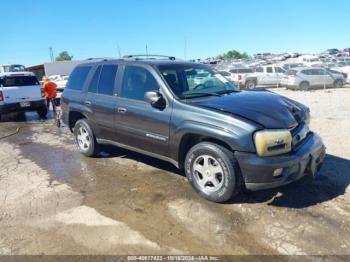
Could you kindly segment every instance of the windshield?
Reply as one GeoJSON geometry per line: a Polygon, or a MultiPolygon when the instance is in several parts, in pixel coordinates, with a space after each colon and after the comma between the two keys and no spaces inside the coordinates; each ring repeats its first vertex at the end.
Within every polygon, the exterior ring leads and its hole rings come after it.
{"type": "Polygon", "coordinates": [[[235,92],[240,91],[224,77],[220,74],[215,72],[206,66],[198,65],[191,66],[177,65],[168,65],[166,66],[159,66],[159,69],[164,78],[174,93],[181,99],[212,95],[217,95],[231,92],[235,92]]]}
{"type": "Polygon", "coordinates": [[[4,72],[21,72],[25,71],[25,67],[22,65],[9,65],[7,66],[3,66],[4,72]]]}

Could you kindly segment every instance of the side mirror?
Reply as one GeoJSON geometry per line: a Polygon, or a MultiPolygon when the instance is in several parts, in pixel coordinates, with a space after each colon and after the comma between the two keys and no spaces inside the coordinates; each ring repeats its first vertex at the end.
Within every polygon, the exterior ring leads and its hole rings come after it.
{"type": "Polygon", "coordinates": [[[146,102],[150,103],[153,107],[158,108],[164,108],[166,106],[166,102],[162,95],[162,94],[158,93],[160,92],[154,91],[148,91],[147,93],[146,91],[144,98],[146,102]]]}

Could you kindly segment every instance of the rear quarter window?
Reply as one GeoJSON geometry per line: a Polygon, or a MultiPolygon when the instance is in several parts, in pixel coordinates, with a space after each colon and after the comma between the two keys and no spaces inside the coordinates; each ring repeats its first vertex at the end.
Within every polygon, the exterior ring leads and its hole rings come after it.
{"type": "Polygon", "coordinates": [[[35,76],[7,76],[0,79],[0,86],[4,87],[21,86],[26,86],[41,85],[35,76]]]}
{"type": "Polygon", "coordinates": [[[88,75],[91,69],[91,66],[79,66],[74,69],[70,76],[66,86],[66,89],[75,90],[82,90],[88,75]]]}

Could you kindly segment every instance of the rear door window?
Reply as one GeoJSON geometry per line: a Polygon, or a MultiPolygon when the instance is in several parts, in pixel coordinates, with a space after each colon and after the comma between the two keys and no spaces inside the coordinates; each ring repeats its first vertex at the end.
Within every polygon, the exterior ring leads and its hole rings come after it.
{"type": "Polygon", "coordinates": [[[303,70],[300,72],[306,75],[312,75],[312,70],[303,70]]]}
{"type": "Polygon", "coordinates": [[[98,87],[98,92],[99,94],[110,95],[114,95],[115,82],[118,65],[104,65],[102,68],[100,75],[98,87]]]}
{"type": "Polygon", "coordinates": [[[84,86],[86,80],[91,68],[93,68],[90,66],[79,66],[74,69],[69,78],[68,82],[66,86],[67,89],[76,90],[82,90],[84,86]]]}
{"type": "Polygon", "coordinates": [[[273,73],[273,68],[271,67],[267,67],[266,70],[267,73],[273,73]]]}
{"type": "Polygon", "coordinates": [[[41,85],[35,76],[7,76],[1,79],[0,80],[0,86],[6,87],[19,86],[26,86],[41,85]]]}
{"type": "Polygon", "coordinates": [[[98,87],[100,75],[102,67],[103,66],[99,66],[95,72],[93,78],[89,87],[88,91],[92,93],[97,93],[98,91],[98,87]]]}

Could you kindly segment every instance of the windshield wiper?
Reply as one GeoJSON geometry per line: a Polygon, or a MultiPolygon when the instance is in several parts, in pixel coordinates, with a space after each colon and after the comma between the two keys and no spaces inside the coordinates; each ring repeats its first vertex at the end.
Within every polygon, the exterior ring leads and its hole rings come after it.
{"type": "Polygon", "coordinates": [[[234,90],[230,89],[232,90],[225,89],[227,90],[223,90],[216,92],[216,94],[221,95],[233,93],[237,92],[241,92],[238,90],[234,90]]]}
{"type": "Polygon", "coordinates": [[[182,98],[186,99],[187,98],[194,98],[208,96],[221,96],[221,95],[217,93],[212,93],[200,92],[196,93],[198,92],[194,93],[191,93],[182,95],[182,98]]]}

